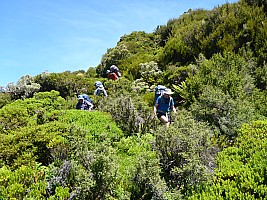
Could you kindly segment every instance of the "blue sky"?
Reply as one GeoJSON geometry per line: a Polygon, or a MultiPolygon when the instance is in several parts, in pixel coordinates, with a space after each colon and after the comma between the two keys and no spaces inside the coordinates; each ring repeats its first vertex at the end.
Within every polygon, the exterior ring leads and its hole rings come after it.
{"type": "Polygon", "coordinates": [[[158,25],[166,25],[169,19],[177,18],[182,14],[190,9],[204,8],[209,10],[215,7],[223,4],[237,2],[237,0],[147,0],[133,0],[129,1],[123,0],[0,0],[0,86],[5,86],[10,82],[16,83],[21,76],[28,75],[35,76],[47,70],[50,72],[58,72],[82,70],[86,70],[90,67],[96,67],[101,61],[102,55],[106,53],[107,49],[115,47],[121,36],[128,34],[134,31],[144,31],[148,33],[153,32],[158,25]]]}

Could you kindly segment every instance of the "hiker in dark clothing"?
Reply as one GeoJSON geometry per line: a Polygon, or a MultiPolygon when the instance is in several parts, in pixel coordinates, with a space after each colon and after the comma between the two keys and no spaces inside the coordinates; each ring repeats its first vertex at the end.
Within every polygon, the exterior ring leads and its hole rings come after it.
{"type": "Polygon", "coordinates": [[[86,101],[82,95],[79,95],[78,98],[78,103],[76,105],[76,109],[81,110],[86,110],[90,111],[93,110],[94,105],[90,102],[87,100],[86,101]]]}

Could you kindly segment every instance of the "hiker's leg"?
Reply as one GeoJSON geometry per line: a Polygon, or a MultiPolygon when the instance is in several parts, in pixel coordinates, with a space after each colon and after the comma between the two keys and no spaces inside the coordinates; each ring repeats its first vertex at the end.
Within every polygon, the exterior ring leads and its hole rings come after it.
{"type": "Polygon", "coordinates": [[[169,122],[165,124],[167,128],[170,126],[170,122],[169,122]]]}
{"type": "Polygon", "coordinates": [[[164,115],[163,114],[160,118],[161,121],[168,127],[169,126],[169,122],[168,117],[167,117],[164,115]]]}

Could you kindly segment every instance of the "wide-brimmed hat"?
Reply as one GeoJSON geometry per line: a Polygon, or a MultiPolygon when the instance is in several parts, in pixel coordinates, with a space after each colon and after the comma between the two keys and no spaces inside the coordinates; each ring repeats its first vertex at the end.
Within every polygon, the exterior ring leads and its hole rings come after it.
{"type": "Polygon", "coordinates": [[[170,95],[174,93],[170,90],[172,89],[165,89],[164,94],[167,94],[170,95]]]}

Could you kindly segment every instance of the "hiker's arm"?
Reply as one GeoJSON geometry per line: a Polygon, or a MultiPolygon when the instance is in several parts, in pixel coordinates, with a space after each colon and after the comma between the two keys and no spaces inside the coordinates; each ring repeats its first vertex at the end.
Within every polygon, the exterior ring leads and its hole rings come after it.
{"type": "Polygon", "coordinates": [[[93,108],[94,106],[91,102],[88,110],[91,111],[93,108]]]}
{"type": "Polygon", "coordinates": [[[176,108],[173,106],[171,106],[172,111],[175,113],[177,113],[176,108]]]}
{"type": "Polygon", "coordinates": [[[174,101],[172,97],[171,104],[171,110],[176,114],[177,113],[176,109],[174,105],[174,101]]]}
{"type": "Polygon", "coordinates": [[[156,115],[157,112],[158,104],[155,104],[154,109],[154,114],[156,117],[157,113],[156,115]]]}
{"type": "Polygon", "coordinates": [[[104,92],[104,96],[107,97],[108,97],[108,95],[105,89],[103,90],[104,92]]]}
{"type": "Polygon", "coordinates": [[[94,107],[92,103],[86,100],[84,100],[84,104],[85,102],[87,109],[88,107],[88,111],[91,111],[93,108],[94,107]]]}

